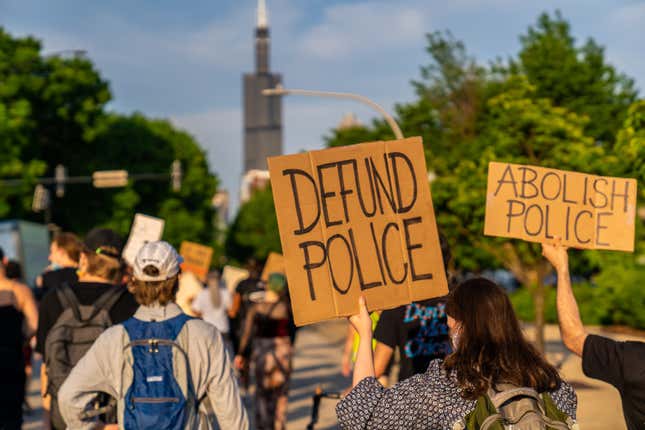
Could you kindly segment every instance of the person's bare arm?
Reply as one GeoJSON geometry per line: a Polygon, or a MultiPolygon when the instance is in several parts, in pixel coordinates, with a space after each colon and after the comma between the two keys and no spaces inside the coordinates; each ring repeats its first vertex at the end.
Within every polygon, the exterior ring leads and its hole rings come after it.
{"type": "Polygon", "coordinates": [[[356,332],[353,327],[349,322],[348,324],[347,331],[341,363],[342,369],[342,374],[346,377],[350,376],[351,370],[351,363],[352,349],[354,336],[356,332]]]}
{"type": "Polygon", "coordinates": [[[374,363],[375,375],[378,379],[384,374],[391,359],[393,355],[394,349],[387,345],[378,341],[376,343],[376,347],[374,351],[374,363]]]}
{"type": "Polygon", "coordinates": [[[250,341],[251,334],[256,313],[257,313],[256,305],[253,305],[247,314],[244,327],[243,333],[240,341],[239,348],[238,356],[241,356],[246,349],[250,341]]]}
{"type": "Polygon", "coordinates": [[[228,316],[231,318],[235,318],[237,315],[241,306],[242,298],[240,294],[236,292],[233,298],[232,304],[228,310],[228,316]]]}
{"type": "Polygon", "coordinates": [[[366,306],[365,300],[362,295],[359,299],[359,313],[350,317],[349,320],[359,334],[360,339],[356,363],[354,367],[353,380],[352,386],[355,387],[359,382],[368,377],[375,377],[374,365],[372,351],[372,321],[366,306]]]}
{"type": "Polygon", "coordinates": [[[38,326],[38,310],[37,305],[30,288],[23,284],[18,283],[14,283],[14,289],[20,311],[22,312],[25,318],[26,326],[26,337],[29,338],[35,334],[38,326]]]}
{"type": "Polygon", "coordinates": [[[557,294],[556,298],[558,318],[562,339],[566,347],[578,356],[582,356],[584,344],[588,334],[585,330],[581,319],[577,303],[571,287],[567,250],[557,238],[556,244],[542,244],[543,249],[542,253],[553,266],[557,273],[557,294]]]}

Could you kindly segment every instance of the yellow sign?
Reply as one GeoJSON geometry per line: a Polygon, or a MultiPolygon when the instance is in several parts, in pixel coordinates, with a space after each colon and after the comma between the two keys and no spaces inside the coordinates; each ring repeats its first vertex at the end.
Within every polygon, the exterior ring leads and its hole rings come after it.
{"type": "Polygon", "coordinates": [[[181,243],[180,250],[180,255],[183,257],[184,261],[181,265],[182,270],[191,272],[197,276],[203,283],[206,280],[212,258],[213,248],[192,242],[185,241],[181,243]]]}

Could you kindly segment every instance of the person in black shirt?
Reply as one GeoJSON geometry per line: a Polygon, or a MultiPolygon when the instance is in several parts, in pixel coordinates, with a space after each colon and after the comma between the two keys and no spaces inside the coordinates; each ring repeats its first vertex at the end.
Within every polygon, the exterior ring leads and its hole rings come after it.
{"type": "Polygon", "coordinates": [[[256,260],[250,259],[246,266],[250,276],[239,282],[235,289],[231,307],[229,311],[229,316],[231,320],[231,328],[230,332],[235,353],[239,355],[239,344],[244,328],[244,324],[248,310],[252,306],[249,298],[252,293],[264,290],[260,286],[261,265],[256,260]]]}
{"type": "Polygon", "coordinates": [[[582,369],[586,376],[606,382],[614,386],[620,393],[625,421],[629,430],[645,430],[645,343],[632,341],[622,342],[587,333],[581,321],[577,303],[571,287],[568,261],[567,248],[561,245],[561,240],[556,238],[556,244],[543,244],[543,254],[556,270],[558,279],[557,296],[556,300],[561,336],[566,347],[575,354],[582,357],[582,369]]]}
{"type": "MultiPolygon", "coordinates": [[[[402,381],[416,374],[424,373],[433,359],[442,358],[451,352],[451,347],[445,310],[445,297],[412,303],[382,312],[373,334],[376,344],[374,352],[374,365],[377,378],[381,377],[387,370],[394,353],[395,347],[399,349],[400,358],[398,380],[402,381]]],[[[451,259],[451,254],[447,241],[441,233],[439,236],[443,261],[448,280],[450,278],[447,268],[451,259]]]]}
{"type": "Polygon", "coordinates": [[[77,236],[72,233],[59,233],[54,237],[50,246],[50,252],[49,257],[50,265],[37,282],[37,288],[38,298],[42,298],[49,290],[54,289],[66,283],[70,285],[75,284],[78,280],[77,273],[82,245],[77,236]]]}
{"type": "MultiPolygon", "coordinates": [[[[78,283],[68,284],[78,301],[80,305],[91,305],[100,297],[114,286],[120,284],[122,264],[120,259],[121,245],[121,239],[116,233],[108,229],[94,229],[87,234],[79,260],[79,274],[78,283]]],[[[58,298],[56,290],[52,289],[43,298],[40,304],[39,311],[40,315],[36,337],[36,351],[43,355],[43,361],[46,362],[47,352],[45,347],[47,336],[64,310],[58,298]]],[[[129,318],[134,314],[138,307],[133,295],[122,285],[123,291],[118,300],[109,311],[110,318],[113,324],[121,323],[129,318]]],[[[41,388],[44,396],[46,395],[47,379],[46,374],[41,374],[41,388]]],[[[48,400],[43,403],[47,406],[48,400]]]]}
{"type": "Polygon", "coordinates": [[[416,374],[424,373],[432,360],[436,358],[442,358],[451,352],[444,298],[416,302],[387,311],[383,311],[377,325],[374,336],[377,341],[375,356],[375,363],[377,363],[377,355],[385,348],[390,350],[388,360],[380,359],[377,374],[386,370],[387,362],[391,356],[394,348],[399,348],[400,358],[398,380],[402,381],[416,374]]]}

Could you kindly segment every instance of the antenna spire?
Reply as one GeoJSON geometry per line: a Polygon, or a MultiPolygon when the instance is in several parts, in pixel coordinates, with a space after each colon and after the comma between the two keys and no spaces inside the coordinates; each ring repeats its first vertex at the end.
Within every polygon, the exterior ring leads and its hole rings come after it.
{"type": "Polygon", "coordinates": [[[268,28],[268,17],[266,5],[266,0],[258,0],[257,13],[257,29],[264,29],[268,28]]]}

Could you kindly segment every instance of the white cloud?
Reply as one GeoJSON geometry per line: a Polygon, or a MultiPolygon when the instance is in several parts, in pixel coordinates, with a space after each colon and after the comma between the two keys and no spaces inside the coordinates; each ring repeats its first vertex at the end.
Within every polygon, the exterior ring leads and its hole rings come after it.
{"type": "Polygon", "coordinates": [[[428,18],[422,9],[409,6],[403,6],[396,2],[366,2],[346,5],[337,5],[330,7],[325,10],[322,22],[307,31],[303,36],[299,44],[299,50],[302,55],[316,57],[320,59],[339,61],[356,54],[372,54],[395,49],[399,46],[418,41],[422,37],[427,27],[428,18]]]}

